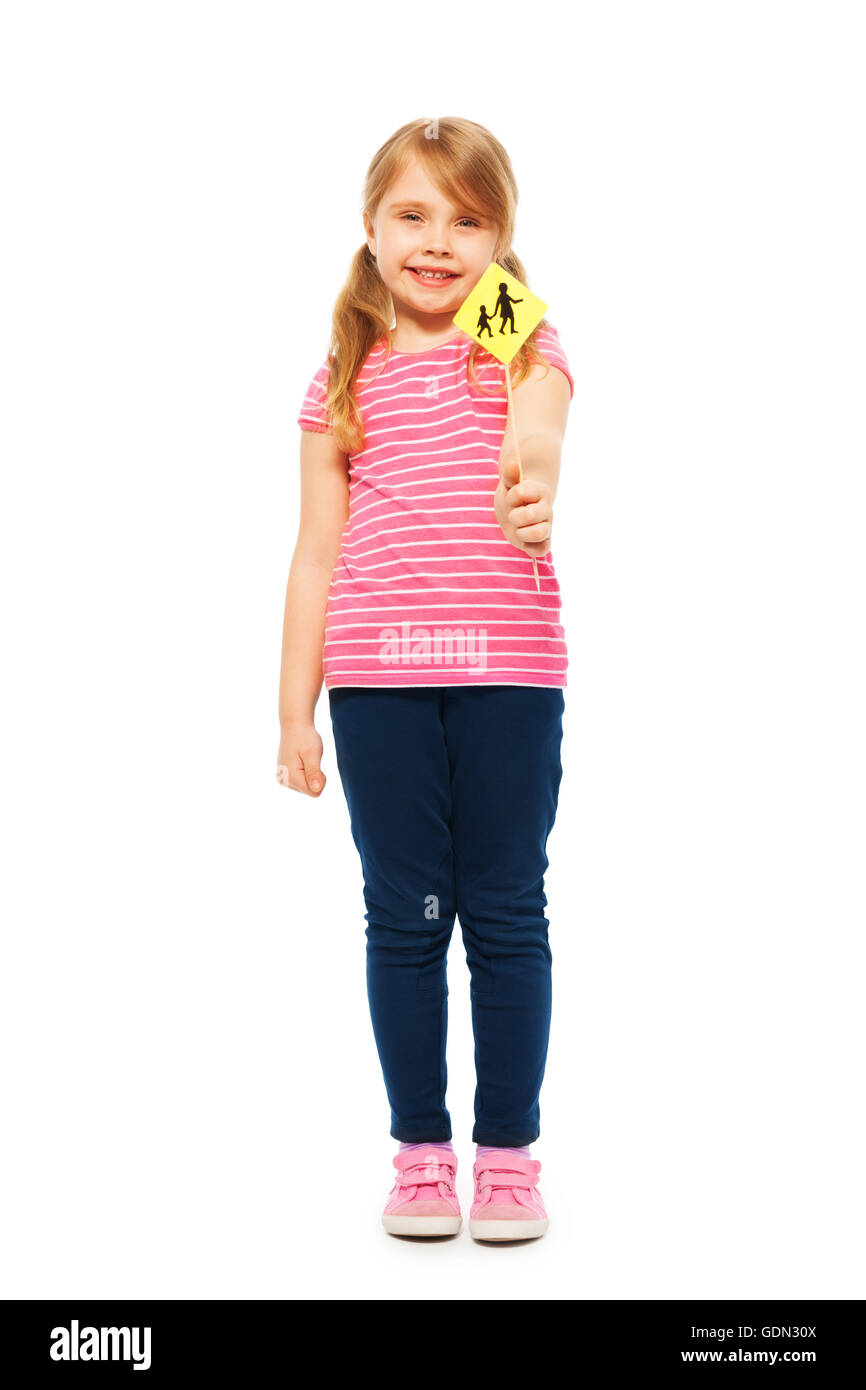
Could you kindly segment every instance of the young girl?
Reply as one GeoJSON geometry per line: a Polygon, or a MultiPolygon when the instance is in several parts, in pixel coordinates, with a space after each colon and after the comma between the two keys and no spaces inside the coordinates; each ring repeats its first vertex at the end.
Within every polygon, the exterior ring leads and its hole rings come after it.
{"type": "MultiPolygon", "coordinates": [[[[456,915],[460,921],[469,969],[476,1066],[474,1191],[468,1227],[478,1240],[542,1236],[549,1224],[529,1146],[539,1135],[539,1095],[546,1062],[551,1010],[551,961],[543,884],[547,842],[557,808],[567,655],[550,544],[554,500],[573,381],[556,330],[543,319],[510,364],[523,482],[507,417],[504,365],[452,323],[455,312],[493,260],[526,284],[527,274],[511,247],[518,190],[506,150],[485,128],[463,118],[403,125],[377,152],[367,173],[363,204],[364,239],[334,308],[331,350],[310,383],[301,408],[301,520],[287,587],[281,676],[279,780],[314,797],[326,784],[313,712],[325,678],[339,771],[365,881],[368,1001],[390,1109],[397,1175],[383,1214],[385,1228],[397,1234],[438,1235],[461,1229],[450,1113],[446,1107],[447,952],[456,915]]],[[[512,330],[503,304],[485,306],[493,334],[512,330]]]]}

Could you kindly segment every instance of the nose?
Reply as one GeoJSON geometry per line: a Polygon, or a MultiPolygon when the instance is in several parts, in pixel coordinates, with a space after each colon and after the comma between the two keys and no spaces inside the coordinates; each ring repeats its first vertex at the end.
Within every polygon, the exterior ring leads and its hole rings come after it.
{"type": "Polygon", "coordinates": [[[425,252],[438,257],[451,255],[448,235],[446,231],[442,229],[435,229],[431,231],[425,247],[425,252]]]}

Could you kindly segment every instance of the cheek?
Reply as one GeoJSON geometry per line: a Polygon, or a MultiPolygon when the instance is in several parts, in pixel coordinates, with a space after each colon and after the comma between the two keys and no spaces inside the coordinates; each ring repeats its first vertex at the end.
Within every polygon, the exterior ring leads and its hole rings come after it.
{"type": "Polygon", "coordinates": [[[380,242],[379,251],[380,264],[390,271],[398,271],[408,257],[409,250],[403,237],[390,234],[384,242],[380,242]]]}

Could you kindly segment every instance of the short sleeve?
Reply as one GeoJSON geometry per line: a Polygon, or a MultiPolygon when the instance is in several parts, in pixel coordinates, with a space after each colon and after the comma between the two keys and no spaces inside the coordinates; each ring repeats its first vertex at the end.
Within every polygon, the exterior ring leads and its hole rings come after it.
{"type": "Polygon", "coordinates": [[[557,330],[552,325],[548,324],[539,328],[536,337],[535,342],[538,349],[552,366],[559,368],[564,374],[569,382],[570,396],[573,400],[574,392],[574,383],[567,357],[561,343],[557,330]]]}
{"type": "Polygon", "coordinates": [[[330,365],[329,357],[318,369],[306,390],[297,421],[302,430],[329,433],[334,432],[330,414],[326,404],[330,365]]]}

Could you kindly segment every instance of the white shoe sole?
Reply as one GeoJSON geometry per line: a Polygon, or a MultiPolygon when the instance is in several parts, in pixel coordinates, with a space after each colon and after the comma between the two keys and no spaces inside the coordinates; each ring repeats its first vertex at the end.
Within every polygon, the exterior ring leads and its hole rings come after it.
{"type": "Polygon", "coordinates": [[[545,1234],[549,1226],[549,1218],[539,1220],[526,1220],[528,1221],[469,1219],[469,1233],[474,1239],[493,1240],[511,1240],[535,1238],[545,1234]]]}
{"type": "Polygon", "coordinates": [[[397,1235],[434,1236],[455,1234],[459,1232],[462,1222],[462,1216],[426,1216],[382,1215],[382,1221],[387,1232],[397,1235]]]}

